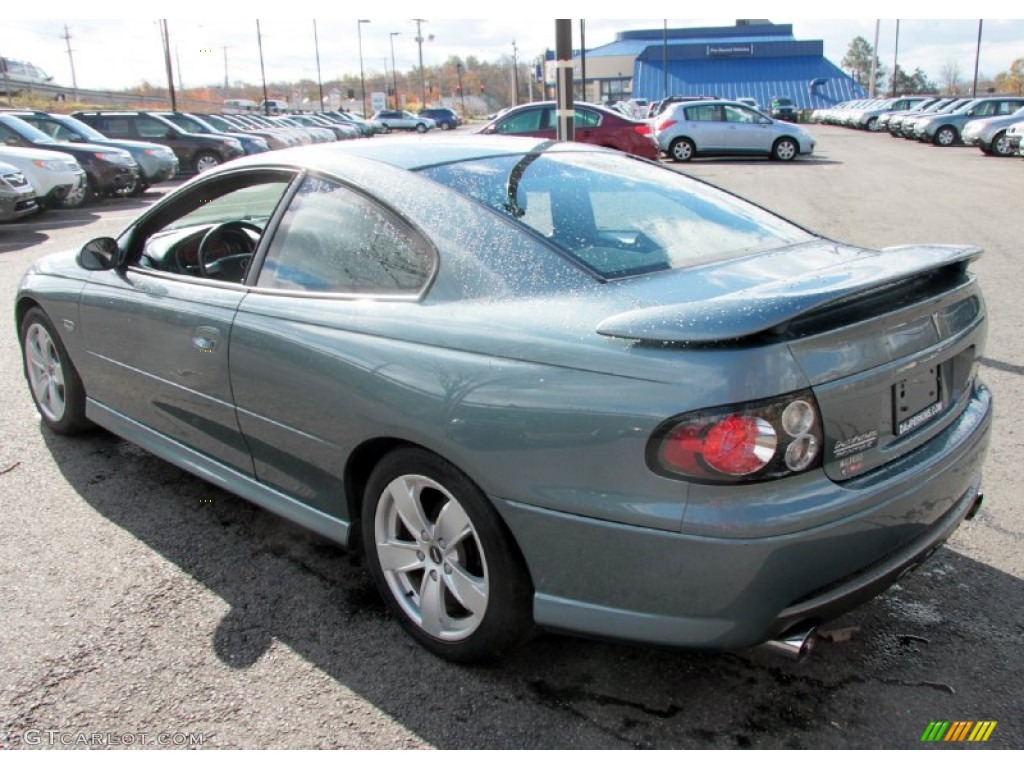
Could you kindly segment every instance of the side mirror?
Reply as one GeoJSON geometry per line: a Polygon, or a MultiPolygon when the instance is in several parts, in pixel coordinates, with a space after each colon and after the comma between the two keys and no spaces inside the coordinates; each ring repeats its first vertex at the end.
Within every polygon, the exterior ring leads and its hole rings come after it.
{"type": "Polygon", "coordinates": [[[116,239],[109,237],[100,237],[89,241],[82,247],[77,256],[77,262],[79,266],[88,271],[105,271],[113,268],[119,253],[119,247],[116,239]]]}

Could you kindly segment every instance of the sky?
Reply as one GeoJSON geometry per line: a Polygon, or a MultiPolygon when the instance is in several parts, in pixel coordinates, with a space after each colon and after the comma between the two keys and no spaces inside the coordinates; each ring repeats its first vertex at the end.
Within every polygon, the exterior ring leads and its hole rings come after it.
{"type": "MultiPolygon", "coordinates": [[[[555,20],[527,17],[525,3],[518,4],[519,15],[477,20],[471,17],[495,3],[387,3],[386,10],[397,18],[374,18],[371,4],[362,4],[369,22],[322,16],[324,4],[305,0],[247,1],[230,14],[194,0],[180,0],[173,5],[177,17],[167,19],[176,68],[185,87],[224,84],[226,54],[229,81],[261,82],[255,18],[260,18],[264,60],[268,82],[317,78],[314,18],[319,45],[321,74],[324,81],[360,70],[359,44],[367,78],[390,71],[393,42],[395,67],[402,73],[418,66],[417,28],[411,17],[427,18],[422,24],[424,65],[430,67],[453,55],[493,61],[516,54],[520,62],[535,60],[547,48],[554,48],[555,20]],[[294,12],[287,18],[280,17],[283,6],[294,12]],[[240,18],[242,8],[252,15],[240,18]]],[[[78,87],[92,89],[122,89],[145,81],[162,86],[166,81],[158,21],[138,14],[141,3],[99,2],[84,4],[62,0],[52,0],[45,5],[47,15],[29,16],[25,2],[6,10],[0,26],[0,56],[28,60],[47,71],[59,84],[72,85],[65,29],[69,32],[78,87]]],[[[944,67],[955,61],[965,78],[973,76],[979,19],[930,19],[924,3],[858,2],[855,10],[866,18],[821,18],[821,5],[780,0],[771,5],[771,22],[792,24],[796,39],[823,39],[826,57],[839,66],[851,40],[859,35],[874,44],[877,13],[901,14],[898,55],[899,65],[909,73],[919,67],[938,83],[944,67]]],[[[587,48],[614,41],[616,32],[628,29],[660,29],[666,20],[669,27],[732,26],[737,18],[764,18],[765,3],[735,3],[727,0],[714,4],[721,17],[694,19],[584,19],[587,48]]],[[[980,74],[989,77],[1006,70],[1013,59],[1024,58],[1024,19],[986,18],[983,23],[980,74]]],[[[878,54],[883,65],[891,72],[895,50],[896,19],[879,19],[878,54]]],[[[971,7],[976,13],[1005,17],[1021,7],[1005,2],[982,2],[971,7]]],[[[602,5],[576,3],[557,7],[557,12],[596,12],[602,5]]],[[[580,46],[580,19],[573,18],[573,45],[580,46]]]]}

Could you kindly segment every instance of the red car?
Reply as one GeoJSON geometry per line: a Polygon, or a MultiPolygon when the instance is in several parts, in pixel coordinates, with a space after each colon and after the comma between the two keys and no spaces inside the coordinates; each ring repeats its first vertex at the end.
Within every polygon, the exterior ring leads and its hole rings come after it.
{"type": "MultiPolygon", "coordinates": [[[[592,104],[576,103],[575,107],[574,130],[576,141],[615,149],[650,160],[657,160],[660,154],[649,123],[632,120],[612,110],[592,104]]],[[[531,103],[512,108],[501,114],[481,129],[480,134],[516,135],[555,139],[557,131],[556,102],[551,101],[531,103]]]]}

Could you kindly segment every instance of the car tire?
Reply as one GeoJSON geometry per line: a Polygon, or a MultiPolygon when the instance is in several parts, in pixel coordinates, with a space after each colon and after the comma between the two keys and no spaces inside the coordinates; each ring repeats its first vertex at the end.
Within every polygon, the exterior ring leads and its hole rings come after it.
{"type": "Polygon", "coordinates": [[[468,663],[493,659],[522,643],[532,631],[532,587],[526,567],[511,537],[486,495],[452,464],[430,452],[412,447],[399,449],[385,456],[370,474],[363,499],[361,520],[364,550],[374,584],[405,630],[431,652],[449,661],[468,663]]]}
{"type": "Polygon", "coordinates": [[[391,129],[389,125],[385,124],[383,124],[381,130],[382,133],[387,134],[391,132],[391,129]]]}
{"type": "Polygon", "coordinates": [[[1004,131],[995,136],[990,146],[990,152],[995,155],[1001,157],[1010,157],[1013,153],[1008,143],[1006,132],[1004,131]]]}
{"type": "Polygon", "coordinates": [[[454,126],[447,122],[441,122],[440,124],[440,128],[444,131],[451,130],[454,126]]]}
{"type": "Polygon", "coordinates": [[[673,140],[670,144],[668,153],[672,160],[679,162],[686,162],[692,159],[695,153],[695,147],[692,141],[686,138],[680,137],[673,140]]]}
{"type": "Polygon", "coordinates": [[[870,118],[866,124],[865,128],[870,132],[878,132],[880,128],[878,124],[878,118],[870,118]]]}
{"type": "Polygon", "coordinates": [[[151,186],[145,182],[140,178],[136,178],[130,183],[119,190],[120,193],[128,197],[139,197],[151,186]]]}
{"type": "Polygon", "coordinates": [[[70,435],[90,429],[94,425],[85,417],[85,390],[81,380],[49,318],[41,308],[33,307],[26,314],[21,323],[20,334],[24,374],[37,409],[48,429],[57,434],[70,435]]]}
{"type": "Polygon", "coordinates": [[[785,162],[794,160],[799,153],[799,146],[795,140],[787,137],[783,137],[775,141],[771,151],[771,159],[785,162]]]}
{"type": "Polygon", "coordinates": [[[942,126],[935,132],[933,140],[935,145],[944,147],[951,146],[957,142],[958,136],[956,129],[950,126],[942,126]]]}
{"type": "Polygon", "coordinates": [[[193,165],[196,175],[210,170],[220,165],[222,161],[220,156],[214,152],[208,151],[198,153],[194,158],[193,165]]]}
{"type": "Polygon", "coordinates": [[[87,176],[80,188],[69,190],[67,195],[60,199],[59,204],[61,208],[75,209],[81,207],[93,197],[93,186],[91,181],[87,176]]]}
{"type": "Polygon", "coordinates": [[[416,132],[421,134],[427,132],[427,127],[425,123],[417,123],[415,127],[416,132]]]}

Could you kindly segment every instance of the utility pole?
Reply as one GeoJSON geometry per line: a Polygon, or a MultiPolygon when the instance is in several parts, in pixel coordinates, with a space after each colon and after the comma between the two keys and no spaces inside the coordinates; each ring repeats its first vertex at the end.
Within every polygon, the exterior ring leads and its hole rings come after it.
{"type": "Polygon", "coordinates": [[[73,84],[73,91],[75,100],[78,101],[78,88],[72,52],[70,45],[71,36],[67,24],[64,24],[64,34],[63,38],[66,42],[73,84]]]}
{"type": "Polygon", "coordinates": [[[395,64],[394,43],[394,37],[400,35],[400,32],[389,32],[390,39],[392,67],[393,89],[395,102],[394,103],[394,109],[400,109],[399,97],[397,83],[397,72],[395,64]]]}
{"type": "Polygon", "coordinates": [[[975,63],[973,84],[972,89],[972,97],[976,98],[980,55],[980,51],[982,36],[982,24],[983,20],[979,19],[978,24],[978,32],[975,63]]]}
{"type": "Polygon", "coordinates": [[[513,84],[513,106],[518,106],[519,86],[517,52],[516,40],[512,40],[513,53],[513,57],[512,61],[513,65],[513,84]]]}
{"type": "Polygon", "coordinates": [[[222,46],[224,59],[224,83],[225,97],[227,96],[227,92],[229,88],[228,58],[227,53],[228,46],[222,46]]]}
{"type": "Polygon", "coordinates": [[[359,51],[360,71],[361,92],[362,106],[362,116],[367,119],[369,115],[367,109],[364,69],[361,41],[361,28],[363,24],[370,23],[370,20],[360,19],[357,22],[358,46],[359,51]]]}
{"type": "Polygon", "coordinates": [[[663,41],[662,52],[663,74],[663,99],[667,98],[669,94],[669,86],[668,55],[668,42],[667,19],[663,19],[663,41]]]}
{"type": "Polygon", "coordinates": [[[417,26],[417,34],[415,40],[418,44],[420,77],[421,81],[421,108],[426,106],[425,74],[424,69],[422,47],[424,40],[421,28],[422,23],[426,23],[426,19],[413,19],[417,26]]]}
{"type": "Polygon", "coordinates": [[[581,65],[581,100],[585,102],[588,101],[586,87],[586,54],[585,31],[585,20],[580,18],[581,57],[580,55],[581,65]]]}
{"type": "Polygon", "coordinates": [[[572,28],[571,19],[555,19],[556,33],[556,59],[557,139],[561,141],[574,141],[573,71],[572,50],[572,28]]]}
{"type": "Polygon", "coordinates": [[[166,19],[162,19],[160,23],[164,53],[166,70],[168,81],[169,93],[171,105],[171,111],[176,113],[177,109],[173,70],[171,60],[169,38],[169,33],[166,19]]]}
{"type": "Polygon", "coordinates": [[[869,98],[875,98],[876,92],[876,87],[878,60],[878,44],[880,25],[880,19],[876,19],[874,43],[871,65],[869,85],[869,98]]]}
{"type": "Polygon", "coordinates": [[[464,121],[467,117],[465,103],[465,96],[463,88],[462,75],[463,66],[461,62],[456,63],[459,88],[459,92],[463,116],[464,121]]]}
{"type": "Polygon", "coordinates": [[[313,22],[314,36],[316,57],[317,69],[317,77],[319,92],[319,108],[317,111],[323,112],[324,108],[324,101],[319,50],[317,28],[316,20],[314,18],[313,22]]]}
{"type": "Polygon", "coordinates": [[[269,116],[270,110],[266,81],[262,45],[261,29],[259,19],[256,20],[258,42],[263,94],[263,110],[265,115],[269,116]]]}
{"type": "Polygon", "coordinates": [[[895,43],[894,56],[894,65],[892,77],[892,97],[896,98],[898,63],[898,52],[899,36],[900,20],[896,19],[895,43]]]}

